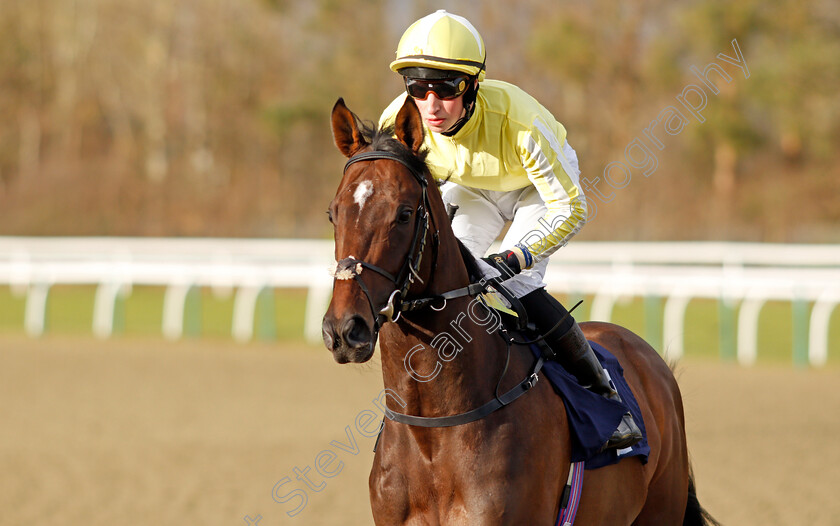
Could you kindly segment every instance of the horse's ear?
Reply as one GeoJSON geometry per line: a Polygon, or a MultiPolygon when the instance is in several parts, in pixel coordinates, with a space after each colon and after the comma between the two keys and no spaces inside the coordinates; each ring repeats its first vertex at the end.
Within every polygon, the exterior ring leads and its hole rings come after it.
{"type": "Polygon", "coordinates": [[[358,118],[347,107],[344,102],[343,98],[339,98],[334,106],[331,116],[331,123],[335,143],[339,150],[347,157],[351,157],[360,150],[368,145],[358,127],[358,118]]]}
{"type": "Polygon", "coordinates": [[[408,147],[413,153],[417,154],[422,146],[424,134],[421,115],[412,98],[406,96],[406,100],[396,116],[395,125],[395,132],[397,139],[408,147]]]}

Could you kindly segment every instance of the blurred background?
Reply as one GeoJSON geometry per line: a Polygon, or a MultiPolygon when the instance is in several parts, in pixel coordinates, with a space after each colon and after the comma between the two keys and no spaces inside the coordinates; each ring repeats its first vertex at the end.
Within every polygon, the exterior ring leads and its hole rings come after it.
{"type": "Polygon", "coordinates": [[[734,78],[718,95],[710,95],[702,124],[693,119],[681,134],[666,141],[655,175],[635,179],[577,238],[583,240],[740,240],[794,242],[839,242],[840,211],[832,187],[839,171],[840,99],[835,95],[840,78],[840,10],[832,0],[723,1],[565,2],[486,2],[374,1],[358,2],[263,0],[72,0],[60,1],[5,0],[0,7],[0,112],[0,234],[68,235],[326,237],[331,231],[322,214],[340,177],[341,159],[331,140],[328,113],[339,96],[361,117],[373,120],[401,90],[400,78],[388,68],[401,32],[416,18],[442,7],[470,18],[482,33],[488,50],[488,76],[516,83],[539,99],[567,127],[584,175],[598,176],[609,162],[622,159],[624,148],[690,83],[699,83],[690,69],[718,60],[734,78]],[[734,57],[730,40],[737,39],[749,69],[749,78],[715,57],[720,52],[734,57]]]}
{"type": "Polygon", "coordinates": [[[486,42],[488,77],[513,82],[533,95],[566,126],[598,213],[557,259],[579,283],[554,289],[565,303],[585,299],[577,319],[609,319],[642,334],[668,357],[681,357],[678,368],[701,502],[725,524],[840,524],[840,471],[824,468],[840,460],[838,449],[820,450],[840,433],[840,292],[840,201],[835,192],[840,175],[840,6],[833,0],[562,1],[288,0],[5,0],[0,3],[0,392],[0,525],[42,521],[52,524],[371,524],[366,487],[374,440],[356,435],[357,454],[330,444],[349,442],[355,418],[382,389],[377,357],[365,366],[339,367],[317,341],[333,233],[324,213],[340,180],[344,159],[332,143],[329,112],[339,96],[363,119],[374,120],[403,87],[388,67],[401,34],[415,19],[442,8],[472,20],[486,42]],[[629,164],[625,149],[639,140],[658,164],[647,177],[636,167],[624,187],[606,184],[604,170],[613,162],[629,164]],[[316,492],[295,477],[327,448],[336,452],[345,469],[316,492]],[[707,290],[673,297],[657,289],[663,270],[714,275],[707,290]],[[706,90],[701,123],[677,100],[689,83],[706,90]],[[651,285],[604,292],[596,283],[614,273],[651,285]],[[668,106],[684,111],[688,121],[679,133],[665,134],[662,113],[668,106]],[[694,74],[714,61],[732,78],[728,83],[712,71],[717,95],[694,74]],[[117,280],[121,268],[134,270],[158,264],[154,277],[117,280]],[[279,498],[296,487],[309,495],[298,514],[290,514],[299,501],[279,498]],[[736,56],[736,39],[745,69],[719,58],[736,56]]]}

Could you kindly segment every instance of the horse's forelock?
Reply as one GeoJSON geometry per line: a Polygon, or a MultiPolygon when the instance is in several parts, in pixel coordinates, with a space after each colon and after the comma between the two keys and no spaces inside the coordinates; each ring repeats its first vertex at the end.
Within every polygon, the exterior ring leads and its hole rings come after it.
{"type": "Polygon", "coordinates": [[[365,123],[362,128],[362,132],[370,144],[371,150],[378,151],[384,151],[398,155],[402,159],[411,167],[421,173],[427,172],[425,161],[428,152],[424,148],[416,155],[405,145],[395,138],[393,125],[387,125],[377,129],[369,123],[365,123]]]}

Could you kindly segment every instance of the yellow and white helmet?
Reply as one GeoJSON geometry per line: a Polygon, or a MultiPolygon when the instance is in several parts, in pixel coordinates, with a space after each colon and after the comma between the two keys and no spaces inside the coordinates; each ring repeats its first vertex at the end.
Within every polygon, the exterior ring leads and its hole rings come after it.
{"type": "Polygon", "coordinates": [[[461,72],[476,77],[480,81],[484,80],[486,53],[482,37],[473,25],[465,18],[449,13],[444,10],[439,10],[418,20],[407,29],[401,38],[396,53],[396,60],[390,64],[390,68],[397,73],[406,68],[429,68],[461,72]]]}

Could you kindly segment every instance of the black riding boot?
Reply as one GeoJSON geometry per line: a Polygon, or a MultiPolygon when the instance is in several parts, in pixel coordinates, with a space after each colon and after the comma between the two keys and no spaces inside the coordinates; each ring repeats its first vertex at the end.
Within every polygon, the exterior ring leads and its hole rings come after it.
{"type": "MultiPolygon", "coordinates": [[[[563,323],[546,338],[546,342],[554,352],[554,356],[549,358],[560,363],[568,372],[572,374],[583,387],[608,398],[620,401],[622,400],[610,381],[579,326],[563,305],[542,288],[528,294],[520,299],[526,310],[530,322],[534,323],[539,333],[545,334],[565,316],[563,323]]],[[[617,429],[605,445],[604,449],[614,448],[621,449],[631,446],[641,440],[642,434],[629,412],[624,415],[617,429]]]]}

